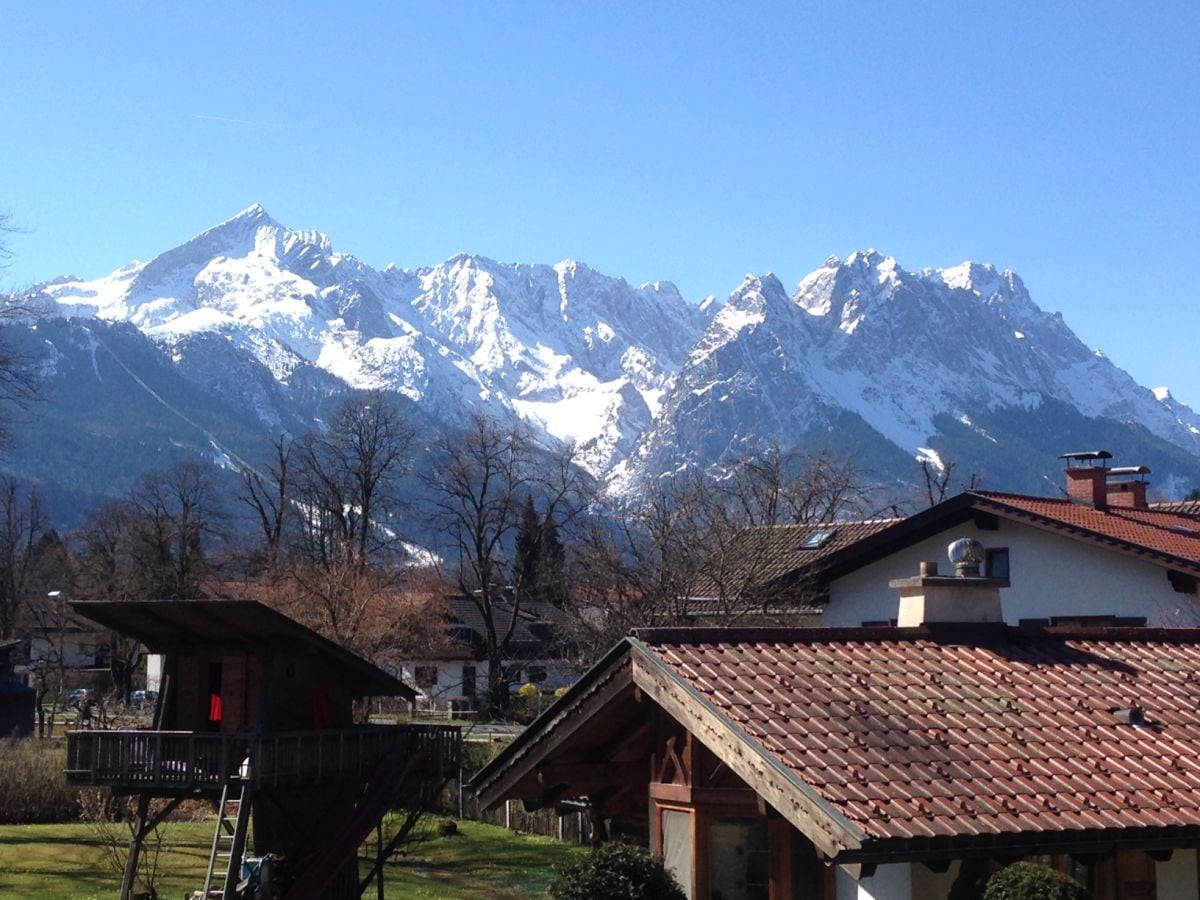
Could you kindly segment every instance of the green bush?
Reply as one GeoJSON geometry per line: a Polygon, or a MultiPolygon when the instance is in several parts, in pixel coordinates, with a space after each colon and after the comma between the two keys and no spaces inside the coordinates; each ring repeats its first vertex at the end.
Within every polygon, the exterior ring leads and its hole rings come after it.
{"type": "Polygon", "coordinates": [[[989,878],[982,895],[982,900],[1090,900],[1090,895],[1084,887],[1067,875],[1042,865],[1025,862],[1017,862],[998,871],[989,878]]]}
{"type": "Polygon", "coordinates": [[[592,852],[560,868],[548,888],[548,895],[555,900],[686,900],[685,894],[658,858],[645,849],[628,844],[615,842],[605,844],[592,852]]]}
{"type": "Polygon", "coordinates": [[[80,791],[67,784],[64,772],[66,758],[65,747],[59,742],[28,737],[0,739],[0,823],[11,824],[52,823],[78,820],[80,813],[80,791]]]}

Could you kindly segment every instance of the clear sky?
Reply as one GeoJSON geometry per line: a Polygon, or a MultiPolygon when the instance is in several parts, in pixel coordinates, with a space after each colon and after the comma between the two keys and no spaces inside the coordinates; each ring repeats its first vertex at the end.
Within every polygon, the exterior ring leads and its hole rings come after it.
{"type": "Polygon", "coordinates": [[[375,265],[426,266],[464,249],[506,261],[553,262],[570,256],[631,281],[672,280],[692,300],[729,293],[746,273],[776,272],[789,287],[830,255],[873,246],[911,269],[981,260],[1018,271],[1042,308],[1063,313],[1070,327],[1148,386],[1169,385],[1177,397],[1200,409],[1200,254],[1200,2],[981,3],[553,2],[465,3],[50,3],[10,0],[0,27],[0,202],[28,232],[11,238],[10,288],[69,273],[91,278],[161,251],[259,201],[283,224],[328,232],[336,247],[375,265]]]}

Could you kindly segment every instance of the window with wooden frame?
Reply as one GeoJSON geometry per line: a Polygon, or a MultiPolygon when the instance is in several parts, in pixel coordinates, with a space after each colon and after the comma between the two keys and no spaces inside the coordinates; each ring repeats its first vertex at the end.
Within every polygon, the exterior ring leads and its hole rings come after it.
{"type": "Polygon", "coordinates": [[[1010,579],[1010,561],[1009,548],[1005,547],[985,549],[985,568],[984,573],[986,577],[995,578],[1010,579]]]}

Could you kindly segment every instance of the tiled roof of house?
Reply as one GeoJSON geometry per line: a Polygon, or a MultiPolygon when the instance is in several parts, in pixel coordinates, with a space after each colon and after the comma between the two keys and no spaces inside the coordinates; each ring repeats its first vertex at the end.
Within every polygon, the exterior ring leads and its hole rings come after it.
{"type": "MultiPolygon", "coordinates": [[[[548,602],[523,600],[518,606],[510,643],[512,649],[544,649],[552,642],[553,632],[566,624],[566,617],[562,610],[548,602]]],[[[486,623],[483,615],[476,603],[469,597],[462,595],[454,595],[446,598],[447,613],[451,626],[460,626],[474,633],[481,641],[486,632],[486,623]]],[[[507,628],[513,613],[513,603],[505,598],[496,598],[493,602],[495,612],[494,621],[497,628],[503,631],[507,628]]]]}
{"type": "Polygon", "coordinates": [[[1154,502],[1150,504],[1150,508],[1161,511],[1200,517],[1200,500],[1183,500],[1181,501],[1164,501],[1154,502]]]}
{"type": "Polygon", "coordinates": [[[737,535],[724,553],[710,562],[709,567],[711,571],[698,580],[692,591],[693,598],[714,597],[721,593],[720,584],[745,590],[758,588],[802,570],[815,570],[826,560],[848,547],[902,520],[898,519],[867,520],[789,525],[778,525],[746,529],[737,535]]]}
{"type": "Polygon", "coordinates": [[[1186,567],[1200,569],[1200,522],[1193,516],[1155,508],[1131,508],[1112,506],[1102,510],[1064,498],[1043,498],[992,492],[969,492],[966,496],[976,498],[976,507],[990,510],[1011,518],[1024,518],[1068,532],[1074,536],[1122,548],[1135,553],[1156,557],[1163,563],[1184,563],[1186,567]]]}
{"type": "Polygon", "coordinates": [[[834,818],[862,836],[861,847],[921,844],[926,850],[1004,835],[1007,846],[1077,840],[1100,832],[1200,828],[1200,630],[1099,629],[1062,633],[990,626],[966,635],[923,629],[650,629],[630,642],[766,758],[817,793],[834,818]]]}
{"type": "Polygon", "coordinates": [[[1102,510],[1067,498],[1051,498],[999,492],[966,491],[902,520],[897,520],[832,554],[822,562],[821,571],[825,578],[836,578],[964,522],[984,516],[1015,521],[1200,577],[1200,517],[1153,507],[1139,509],[1112,505],[1102,510]]]}

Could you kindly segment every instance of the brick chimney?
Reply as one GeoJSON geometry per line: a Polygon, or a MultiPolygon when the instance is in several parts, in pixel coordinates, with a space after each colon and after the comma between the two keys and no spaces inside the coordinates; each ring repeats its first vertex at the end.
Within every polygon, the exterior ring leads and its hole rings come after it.
{"type": "Polygon", "coordinates": [[[1072,500],[1100,509],[1106,509],[1108,502],[1107,469],[1100,467],[1070,467],[1065,470],[1067,493],[1072,500]]]}
{"type": "Polygon", "coordinates": [[[919,576],[889,581],[889,586],[900,591],[900,598],[897,625],[902,628],[934,623],[999,623],[1004,622],[999,589],[1008,584],[1007,579],[981,577],[979,573],[984,557],[984,547],[976,540],[964,538],[949,544],[948,553],[956,568],[956,576],[938,576],[936,562],[922,562],[919,576]]]}
{"type": "Polygon", "coordinates": [[[1059,458],[1068,460],[1068,467],[1065,471],[1068,495],[1072,500],[1102,510],[1112,507],[1131,508],[1147,508],[1147,483],[1143,477],[1151,472],[1146,466],[1107,468],[1107,461],[1113,457],[1108,451],[1100,450],[1065,454],[1059,458]]]}
{"type": "Polygon", "coordinates": [[[1148,482],[1143,478],[1152,471],[1146,466],[1120,467],[1108,470],[1106,484],[1106,500],[1108,505],[1114,507],[1144,509],[1148,507],[1147,496],[1148,482]],[[1123,478],[1135,475],[1135,480],[1112,480],[1116,478],[1123,478]]]}

